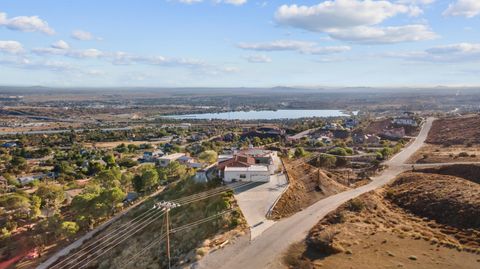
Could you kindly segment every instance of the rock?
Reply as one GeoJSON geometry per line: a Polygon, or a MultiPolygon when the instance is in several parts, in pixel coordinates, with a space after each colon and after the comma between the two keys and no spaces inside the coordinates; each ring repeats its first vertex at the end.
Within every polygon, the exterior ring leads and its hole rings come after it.
{"type": "Polygon", "coordinates": [[[345,252],[345,253],[350,255],[354,253],[349,249],[348,248],[345,252]]]}
{"type": "Polygon", "coordinates": [[[392,252],[388,251],[386,252],[388,256],[393,257],[395,256],[392,252]]]}
{"type": "Polygon", "coordinates": [[[412,255],[408,257],[410,260],[417,260],[417,257],[413,255],[412,255]]]}

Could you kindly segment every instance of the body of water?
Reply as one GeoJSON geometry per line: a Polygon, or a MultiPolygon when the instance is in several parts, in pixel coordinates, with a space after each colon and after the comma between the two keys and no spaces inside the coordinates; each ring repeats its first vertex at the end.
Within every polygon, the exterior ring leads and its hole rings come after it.
{"type": "Polygon", "coordinates": [[[165,117],[168,117],[178,119],[209,119],[232,120],[264,120],[287,119],[294,119],[310,117],[334,117],[351,116],[344,111],[338,110],[278,110],[274,111],[270,110],[264,110],[262,111],[235,111],[231,112],[211,113],[188,114],[182,115],[170,115],[165,117]]]}

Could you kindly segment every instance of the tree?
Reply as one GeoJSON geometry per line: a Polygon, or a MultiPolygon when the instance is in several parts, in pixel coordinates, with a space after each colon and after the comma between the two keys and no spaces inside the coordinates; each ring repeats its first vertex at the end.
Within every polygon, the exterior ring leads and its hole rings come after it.
{"type": "Polygon", "coordinates": [[[64,221],[63,223],[62,221],[60,228],[60,232],[61,236],[65,238],[69,238],[73,236],[77,233],[79,229],[79,225],[75,222],[68,221],[64,221]]]}
{"type": "Polygon", "coordinates": [[[335,156],[327,154],[320,154],[320,156],[318,158],[319,164],[320,166],[328,168],[333,167],[336,165],[337,159],[335,156]]]}
{"type": "Polygon", "coordinates": [[[143,192],[151,190],[154,187],[159,184],[159,179],[158,174],[154,166],[146,165],[141,168],[139,173],[133,177],[133,185],[134,189],[138,192],[143,192]]]}
{"type": "Polygon", "coordinates": [[[65,193],[62,187],[58,185],[40,183],[36,192],[36,195],[41,198],[43,207],[47,209],[47,217],[51,216],[51,213],[55,213],[59,208],[61,204],[65,199],[65,193]]]}
{"type": "Polygon", "coordinates": [[[11,159],[10,164],[13,170],[17,172],[22,171],[24,171],[28,169],[28,165],[26,160],[25,159],[25,158],[17,156],[15,156],[11,159]]]}
{"type": "Polygon", "coordinates": [[[394,154],[393,149],[388,147],[384,147],[381,151],[381,153],[384,159],[388,159],[390,156],[394,154]]]}
{"type": "Polygon", "coordinates": [[[169,179],[185,179],[188,175],[188,171],[186,166],[181,164],[178,162],[170,162],[168,166],[166,167],[167,175],[169,179]]]}
{"type": "Polygon", "coordinates": [[[95,178],[96,181],[104,188],[110,188],[120,186],[121,174],[120,168],[114,167],[113,168],[106,170],[101,171],[95,178]]]}
{"type": "Polygon", "coordinates": [[[114,154],[107,154],[107,155],[103,157],[103,162],[104,160],[107,165],[107,167],[112,167],[116,166],[116,161],[114,156],[112,155],[114,154]]]}
{"type": "Polygon", "coordinates": [[[35,195],[32,195],[30,199],[31,200],[30,213],[30,218],[33,219],[37,218],[41,213],[40,209],[41,205],[41,198],[35,195]]]}
{"type": "Polygon", "coordinates": [[[255,136],[253,139],[252,144],[255,146],[260,146],[262,144],[262,140],[258,137],[255,136]]]}
{"type": "Polygon", "coordinates": [[[306,152],[303,147],[297,147],[295,150],[294,155],[296,158],[300,158],[305,156],[306,154],[306,152]]]}
{"type": "Polygon", "coordinates": [[[135,166],[138,165],[138,162],[130,158],[123,158],[118,161],[118,165],[122,167],[130,168],[135,166]]]}
{"type": "Polygon", "coordinates": [[[132,181],[134,176],[131,172],[125,172],[127,173],[123,173],[120,180],[121,185],[124,190],[128,190],[131,186],[132,181]]]}
{"type": "Polygon", "coordinates": [[[199,156],[199,160],[201,160],[202,162],[211,163],[209,164],[215,163],[218,157],[218,155],[215,151],[211,150],[209,150],[202,152],[199,156]]]}
{"type": "Polygon", "coordinates": [[[332,149],[327,152],[328,153],[333,155],[342,156],[347,156],[348,154],[345,148],[340,147],[336,147],[332,149]]]}
{"type": "Polygon", "coordinates": [[[13,214],[15,218],[22,218],[27,216],[30,210],[30,202],[28,198],[27,197],[17,193],[14,193],[10,195],[5,195],[0,197],[0,207],[4,207],[6,211],[11,211],[15,212],[13,214]]]}
{"type": "Polygon", "coordinates": [[[115,213],[115,210],[120,202],[122,202],[126,195],[119,187],[115,187],[107,190],[103,190],[99,196],[99,202],[101,202],[107,206],[108,212],[107,214],[111,212],[112,214],[115,213]]]}

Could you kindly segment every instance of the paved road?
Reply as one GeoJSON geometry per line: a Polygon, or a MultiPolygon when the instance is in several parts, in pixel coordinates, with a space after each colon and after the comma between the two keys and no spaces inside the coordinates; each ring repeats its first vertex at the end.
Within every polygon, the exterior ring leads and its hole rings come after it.
{"type": "Polygon", "coordinates": [[[283,268],[281,261],[282,254],[286,251],[289,245],[304,239],[310,229],[320,220],[326,215],[347,201],[360,195],[385,185],[402,172],[408,169],[404,164],[412,154],[416,151],[423,145],[434,118],[428,118],[417,138],[402,151],[385,163],[389,166],[380,175],[374,178],[372,182],[359,188],[350,190],[331,196],[316,203],[302,211],[288,218],[278,221],[249,244],[234,244],[227,246],[223,249],[212,253],[206,256],[198,265],[199,268],[237,269],[283,268]]]}

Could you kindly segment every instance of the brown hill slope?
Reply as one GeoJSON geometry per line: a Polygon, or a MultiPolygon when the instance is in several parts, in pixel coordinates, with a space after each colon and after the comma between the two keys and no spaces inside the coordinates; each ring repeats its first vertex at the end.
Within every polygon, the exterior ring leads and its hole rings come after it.
{"type": "Polygon", "coordinates": [[[285,160],[284,162],[290,182],[290,186],[282,196],[272,211],[271,218],[276,219],[291,215],[321,199],[340,192],[348,188],[336,181],[340,176],[336,174],[319,169],[307,163],[302,159],[297,160],[289,161],[285,160]]]}
{"type": "Polygon", "coordinates": [[[454,176],[463,178],[479,184],[480,184],[480,165],[460,164],[456,164],[454,165],[450,165],[444,166],[437,168],[432,168],[419,170],[419,172],[437,174],[454,176]]]}
{"type": "Polygon", "coordinates": [[[430,131],[426,142],[428,143],[446,145],[474,144],[480,144],[480,128],[477,126],[480,126],[480,116],[476,116],[453,118],[439,119],[433,122],[432,127],[430,131]]]}
{"type": "Polygon", "coordinates": [[[423,173],[404,173],[390,186],[388,193],[387,198],[400,207],[408,210],[419,216],[432,219],[439,223],[446,224],[454,227],[480,229],[480,185],[457,177],[442,175],[423,173]]]}

